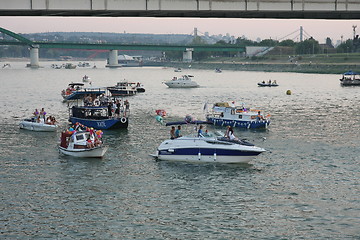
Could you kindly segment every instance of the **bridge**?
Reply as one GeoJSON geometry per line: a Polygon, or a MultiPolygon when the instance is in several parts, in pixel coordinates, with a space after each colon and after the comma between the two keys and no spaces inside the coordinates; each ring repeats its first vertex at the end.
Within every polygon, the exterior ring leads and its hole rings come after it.
{"type": "Polygon", "coordinates": [[[39,48],[69,49],[84,50],[109,50],[109,62],[108,67],[121,67],[118,64],[118,50],[136,50],[159,51],[183,51],[183,61],[188,62],[192,62],[192,51],[203,51],[226,52],[245,52],[245,47],[233,46],[207,45],[161,45],[139,44],[106,43],[84,43],[62,42],[46,42],[32,41],[6,29],[0,27],[0,32],[1,32],[11,37],[18,41],[0,41],[0,45],[5,45],[30,46],[30,67],[35,68],[39,68],[39,48]]]}
{"type": "Polygon", "coordinates": [[[0,16],[86,16],[109,17],[202,17],[225,18],[260,18],[313,19],[360,19],[360,0],[13,0],[11,1],[1,1],[0,8],[0,16]]]}

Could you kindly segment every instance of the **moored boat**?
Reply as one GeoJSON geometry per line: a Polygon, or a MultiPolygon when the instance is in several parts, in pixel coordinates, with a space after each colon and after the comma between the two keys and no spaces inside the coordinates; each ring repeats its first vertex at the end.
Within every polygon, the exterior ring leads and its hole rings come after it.
{"type": "Polygon", "coordinates": [[[360,73],[355,72],[351,71],[348,71],[348,72],[343,73],[342,78],[340,80],[341,85],[344,86],[359,86],[360,84],[360,73]]]}
{"type": "Polygon", "coordinates": [[[270,124],[270,115],[264,116],[262,115],[260,110],[248,109],[242,106],[230,106],[228,102],[220,102],[214,104],[210,112],[206,113],[206,119],[213,124],[219,126],[229,126],[243,128],[267,128],[270,124]]]}
{"type": "Polygon", "coordinates": [[[258,82],[258,86],[263,87],[275,87],[279,86],[276,81],[276,80],[271,81],[270,79],[268,82],[263,81],[259,83],[258,82]]]}
{"type": "Polygon", "coordinates": [[[62,90],[61,94],[64,100],[64,101],[68,101],[80,99],[84,98],[85,96],[92,95],[98,96],[102,94],[105,94],[106,90],[100,87],[84,87],[84,83],[70,83],[67,88],[67,89],[62,90]]]}
{"type": "Polygon", "coordinates": [[[137,88],[133,84],[126,81],[121,81],[123,82],[118,82],[115,86],[109,87],[106,88],[110,91],[111,95],[115,97],[120,96],[132,96],[136,94],[137,92],[137,88]]]}
{"type": "Polygon", "coordinates": [[[175,77],[171,80],[163,83],[165,84],[170,88],[195,88],[200,86],[197,83],[191,79],[194,77],[191,75],[184,75],[181,77],[175,77]]]}

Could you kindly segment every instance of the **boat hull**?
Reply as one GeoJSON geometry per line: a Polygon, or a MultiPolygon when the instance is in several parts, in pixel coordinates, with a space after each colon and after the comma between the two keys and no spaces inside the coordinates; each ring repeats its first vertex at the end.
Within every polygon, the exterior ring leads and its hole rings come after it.
{"type": "Polygon", "coordinates": [[[30,130],[32,131],[49,132],[55,132],[57,128],[57,125],[52,125],[41,123],[32,122],[26,121],[21,121],[19,124],[20,129],[30,130]]]}
{"type": "Polygon", "coordinates": [[[60,146],[59,147],[59,152],[65,155],[74,157],[85,158],[99,158],[103,157],[106,152],[108,148],[107,146],[98,147],[94,148],[86,149],[67,149],[60,146]]]}
{"type": "Polygon", "coordinates": [[[258,83],[258,86],[261,87],[276,87],[280,85],[277,84],[272,84],[264,83],[266,84],[262,83],[258,83]]]}
{"type": "MultiPolygon", "coordinates": [[[[203,153],[205,152],[209,152],[208,150],[204,149],[196,149],[196,154],[190,155],[179,155],[175,153],[173,154],[163,154],[166,152],[162,151],[158,151],[157,159],[162,160],[178,162],[182,162],[201,163],[234,163],[232,164],[241,163],[247,163],[254,159],[256,156],[260,154],[261,153],[252,153],[240,152],[235,155],[221,155],[216,153],[216,151],[212,151],[211,153],[203,153]]],[[[192,150],[190,149],[182,149],[186,151],[192,150]]]]}
{"type": "Polygon", "coordinates": [[[218,118],[211,117],[207,117],[207,121],[212,123],[213,125],[220,126],[229,126],[241,128],[248,128],[246,129],[255,128],[267,128],[270,124],[270,120],[261,120],[249,121],[229,120],[218,118]]]}
{"type": "Polygon", "coordinates": [[[74,117],[70,117],[69,120],[72,124],[79,123],[80,123],[88,127],[91,127],[95,129],[99,129],[103,130],[112,129],[127,128],[128,126],[129,119],[124,117],[120,118],[114,118],[97,120],[91,119],[86,119],[74,117]]]}
{"type": "Polygon", "coordinates": [[[172,82],[165,82],[166,85],[170,88],[196,88],[200,86],[196,83],[192,82],[193,83],[188,83],[176,82],[170,81],[172,82]]]}

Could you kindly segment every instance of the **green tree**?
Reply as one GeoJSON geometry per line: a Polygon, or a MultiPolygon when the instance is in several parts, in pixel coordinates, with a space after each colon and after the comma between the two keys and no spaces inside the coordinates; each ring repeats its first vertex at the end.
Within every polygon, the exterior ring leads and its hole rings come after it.
{"type": "Polygon", "coordinates": [[[279,43],[279,46],[289,47],[293,47],[297,44],[292,40],[289,39],[282,41],[279,43]]]}
{"type": "Polygon", "coordinates": [[[316,54],[320,52],[320,47],[318,41],[312,38],[305,40],[304,41],[297,44],[296,43],[295,52],[298,54],[316,54]]]}
{"type": "Polygon", "coordinates": [[[349,53],[353,51],[353,40],[349,39],[339,45],[336,49],[338,53],[349,53]]]}

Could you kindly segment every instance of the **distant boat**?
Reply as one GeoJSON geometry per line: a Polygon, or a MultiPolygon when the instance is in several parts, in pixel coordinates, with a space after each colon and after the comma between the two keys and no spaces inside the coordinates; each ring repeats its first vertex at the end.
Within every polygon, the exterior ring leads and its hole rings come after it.
{"type": "Polygon", "coordinates": [[[178,68],[173,71],[175,72],[182,72],[182,69],[180,68],[178,68]]]}
{"type": "Polygon", "coordinates": [[[183,76],[178,78],[176,77],[175,77],[171,80],[164,83],[170,88],[195,88],[200,86],[196,83],[196,82],[192,80],[193,76],[191,75],[183,75],[183,76]]]}
{"type": "Polygon", "coordinates": [[[76,67],[77,66],[71,63],[66,63],[64,66],[65,69],[75,69],[76,67]]]}
{"type": "Polygon", "coordinates": [[[217,73],[221,73],[223,71],[219,68],[216,68],[215,71],[217,73]]]}
{"type": "Polygon", "coordinates": [[[136,85],[135,87],[133,84],[126,81],[121,81],[123,82],[118,82],[115,86],[107,87],[107,88],[111,93],[111,95],[115,97],[120,96],[131,96],[136,95],[137,91],[136,85]]]}
{"type": "Polygon", "coordinates": [[[348,72],[343,73],[342,78],[340,80],[341,85],[344,86],[359,86],[360,84],[360,73],[355,72],[351,71],[348,71],[348,72]]]}
{"type": "Polygon", "coordinates": [[[265,82],[265,81],[258,83],[258,86],[263,87],[275,87],[279,86],[276,81],[275,79],[272,83],[271,81],[271,79],[269,82],[265,82]]]}
{"type": "Polygon", "coordinates": [[[70,83],[67,88],[67,89],[62,90],[61,94],[65,102],[66,101],[81,99],[88,95],[94,95],[98,96],[102,94],[105,94],[105,89],[104,89],[97,87],[83,87],[84,85],[84,83],[70,83]]]}

